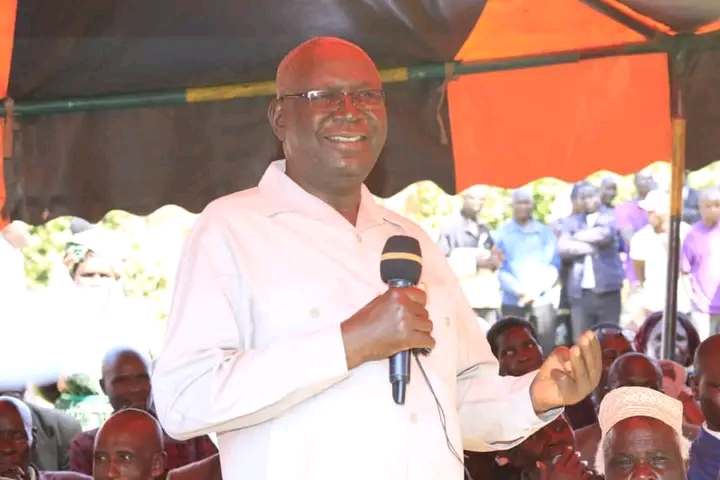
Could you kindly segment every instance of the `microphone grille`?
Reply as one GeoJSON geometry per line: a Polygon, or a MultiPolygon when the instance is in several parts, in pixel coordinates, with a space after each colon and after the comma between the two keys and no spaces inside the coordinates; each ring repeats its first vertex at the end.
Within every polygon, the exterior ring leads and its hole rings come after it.
{"type": "Polygon", "coordinates": [[[412,237],[401,235],[397,235],[388,238],[383,249],[380,265],[381,277],[384,283],[399,279],[406,280],[413,284],[417,284],[420,278],[422,269],[422,253],[419,241],[412,237]]]}

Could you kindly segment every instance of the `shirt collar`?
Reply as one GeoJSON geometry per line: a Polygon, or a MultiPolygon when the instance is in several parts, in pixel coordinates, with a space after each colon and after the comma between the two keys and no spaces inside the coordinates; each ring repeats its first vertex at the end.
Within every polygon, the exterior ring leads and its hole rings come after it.
{"type": "Polygon", "coordinates": [[[531,218],[527,225],[523,226],[516,222],[514,218],[511,218],[510,223],[513,229],[520,232],[532,233],[536,233],[540,232],[539,225],[537,219],[531,218]]]}
{"type": "Polygon", "coordinates": [[[711,436],[719,440],[720,440],[720,432],[710,430],[708,427],[706,422],[704,423],[703,423],[702,427],[705,432],[711,436]]]}
{"type": "MultiPolygon", "coordinates": [[[[271,216],[293,212],[297,212],[330,224],[334,224],[348,228],[353,228],[337,211],[325,202],[306,191],[285,174],[286,160],[276,160],[269,165],[259,183],[258,187],[266,201],[264,207],[266,216],[271,216]]],[[[387,222],[397,225],[396,221],[389,217],[388,212],[375,201],[367,187],[363,183],[361,193],[361,201],[358,214],[356,229],[363,230],[387,222]]]]}

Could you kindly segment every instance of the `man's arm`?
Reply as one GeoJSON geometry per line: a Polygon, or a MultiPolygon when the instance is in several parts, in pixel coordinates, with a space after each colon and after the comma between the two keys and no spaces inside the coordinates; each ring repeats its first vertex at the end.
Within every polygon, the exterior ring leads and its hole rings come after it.
{"type": "Polygon", "coordinates": [[[437,243],[437,245],[447,258],[450,255],[453,249],[453,244],[450,229],[444,226],[440,231],[437,243]]]}
{"type": "Polygon", "coordinates": [[[563,230],[558,240],[557,247],[558,253],[561,259],[566,260],[573,260],[578,257],[582,257],[586,255],[593,254],[595,251],[595,247],[587,243],[575,239],[574,234],[569,225],[570,221],[566,221],[563,226],[563,230]]]}
{"type": "Polygon", "coordinates": [[[547,227],[545,235],[545,239],[543,255],[543,259],[547,266],[545,275],[543,277],[539,282],[540,288],[540,295],[544,294],[554,286],[556,285],[559,277],[559,267],[561,262],[558,249],[557,239],[554,233],[550,227],[547,227]]]}
{"type": "Polygon", "coordinates": [[[683,205],[683,211],[682,220],[691,225],[695,224],[697,222],[701,219],[699,212],[699,193],[697,190],[690,188],[688,192],[687,198],[683,205]]]}
{"type": "Polygon", "coordinates": [[[648,248],[644,240],[645,240],[644,229],[635,234],[631,241],[628,254],[633,262],[633,266],[637,280],[640,284],[644,284],[645,280],[645,271],[646,253],[648,248]]]}
{"type": "Polygon", "coordinates": [[[457,380],[459,405],[458,410],[464,449],[471,451],[492,451],[512,448],[557,417],[563,410],[558,409],[539,415],[535,413],[530,396],[529,387],[535,376],[534,372],[521,377],[499,376],[497,359],[493,356],[486,338],[479,326],[473,312],[453,278],[447,278],[451,282],[457,309],[458,375],[457,380]],[[513,412],[512,416],[506,413],[513,412]]]}
{"type": "Polygon", "coordinates": [[[575,232],[572,239],[579,241],[584,242],[599,248],[605,248],[613,244],[615,240],[617,230],[615,224],[614,218],[609,214],[605,214],[601,213],[598,218],[595,226],[575,232]]]}
{"type": "Polygon", "coordinates": [[[171,437],[182,440],[213,432],[219,433],[247,427],[273,419],[287,410],[323,391],[347,376],[348,367],[340,324],[283,339],[263,350],[254,350],[251,342],[255,321],[250,289],[229,245],[231,241],[221,223],[207,209],[199,218],[185,245],[179,267],[164,347],[156,363],[152,378],[154,402],[161,424],[171,437]]]}
{"type": "Polygon", "coordinates": [[[71,442],[74,437],[82,432],[82,428],[79,422],[74,418],[59,410],[49,410],[57,415],[57,426],[58,462],[59,470],[63,471],[70,470],[70,459],[69,455],[71,442]]]}

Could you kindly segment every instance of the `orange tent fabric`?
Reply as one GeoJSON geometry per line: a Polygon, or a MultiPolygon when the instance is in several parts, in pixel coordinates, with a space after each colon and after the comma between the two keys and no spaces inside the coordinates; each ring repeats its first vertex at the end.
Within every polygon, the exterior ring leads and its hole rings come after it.
{"type": "MultiPolygon", "coordinates": [[[[17,0],[0,0],[0,98],[5,98],[7,95],[12,51],[14,39],[14,33],[17,4],[17,0]]],[[[0,205],[4,204],[6,194],[3,180],[3,162],[0,160],[0,205]]],[[[8,223],[8,219],[0,217],[0,229],[4,228],[8,223]]],[[[4,129],[0,128],[0,151],[2,151],[4,129]]]]}
{"type": "MultiPolygon", "coordinates": [[[[449,108],[456,168],[456,187],[458,191],[477,183],[516,187],[538,178],[561,175],[563,180],[576,181],[597,170],[609,170],[623,174],[635,172],[654,161],[669,160],[671,143],[667,57],[664,53],[583,61],[579,63],[461,76],[448,87],[449,108]],[[493,158],[516,159],[522,169],[492,168],[493,158]],[[550,163],[532,159],[552,159],[550,163]]],[[[456,57],[457,61],[474,61],[552,53],[641,42],[644,37],[577,0],[545,0],[539,3],[520,0],[489,0],[484,12],[456,57]]],[[[661,32],[668,29],[621,6],[620,8],[661,32]]]]}

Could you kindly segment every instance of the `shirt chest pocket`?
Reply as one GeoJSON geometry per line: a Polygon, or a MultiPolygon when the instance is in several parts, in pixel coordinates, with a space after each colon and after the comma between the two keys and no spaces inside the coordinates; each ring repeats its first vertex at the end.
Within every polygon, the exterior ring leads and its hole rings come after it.
{"type": "Polygon", "coordinates": [[[345,291],[340,283],[303,281],[293,284],[279,283],[266,287],[262,293],[258,310],[259,318],[254,323],[254,336],[255,348],[261,349],[286,338],[313,332],[339,324],[355,313],[362,305],[353,305],[352,292],[345,291]]]}

